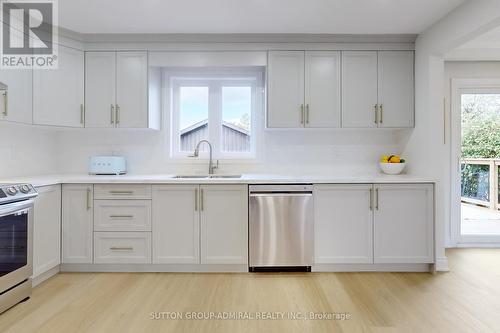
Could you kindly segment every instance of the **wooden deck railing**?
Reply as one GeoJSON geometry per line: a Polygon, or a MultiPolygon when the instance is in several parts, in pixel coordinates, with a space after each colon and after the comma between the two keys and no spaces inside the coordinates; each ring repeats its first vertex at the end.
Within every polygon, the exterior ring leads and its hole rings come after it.
{"type": "MultiPolygon", "coordinates": [[[[493,210],[500,209],[499,199],[499,173],[500,159],[490,159],[470,158],[466,158],[461,161],[462,166],[468,165],[489,166],[488,171],[489,175],[488,180],[489,185],[488,192],[488,200],[463,196],[463,191],[461,201],[470,203],[484,206],[488,207],[493,210]]],[[[480,180],[478,176],[478,188],[480,180]]],[[[464,168],[462,168],[462,173],[464,172],[464,168]]]]}

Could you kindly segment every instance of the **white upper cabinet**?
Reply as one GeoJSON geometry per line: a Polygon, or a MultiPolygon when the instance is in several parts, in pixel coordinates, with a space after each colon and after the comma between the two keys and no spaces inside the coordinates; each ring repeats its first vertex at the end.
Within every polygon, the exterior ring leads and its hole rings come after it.
{"type": "Polygon", "coordinates": [[[147,52],[117,52],[116,91],[117,116],[116,121],[117,127],[132,128],[143,128],[148,127],[148,75],[147,52]]]}
{"type": "Polygon", "coordinates": [[[378,51],[378,92],[379,114],[379,127],[412,127],[414,123],[414,55],[413,51],[378,51]]]}
{"type": "Polygon", "coordinates": [[[157,127],[151,124],[148,106],[148,56],[146,51],[120,51],[118,52],[86,52],[85,56],[86,60],[85,80],[86,120],[86,127],[101,127],[142,128],[157,127]]]}
{"type": "Polygon", "coordinates": [[[82,51],[60,45],[58,57],[58,68],[53,70],[34,70],[33,75],[33,123],[40,125],[66,126],[69,127],[84,127],[84,81],[83,77],[84,73],[84,55],[82,51]]]}
{"type": "Polygon", "coordinates": [[[358,185],[315,185],[314,204],[315,216],[314,220],[315,244],[315,264],[360,263],[373,263],[373,213],[371,200],[373,191],[372,184],[362,184],[358,185]]]}
{"type": "Polygon", "coordinates": [[[73,185],[62,185],[62,263],[92,263],[93,259],[93,189],[92,185],[78,184],[73,185]]]}
{"type": "Polygon", "coordinates": [[[344,51],[342,54],[342,127],[358,127],[362,128],[371,127],[377,127],[376,113],[377,95],[377,51],[344,51]]]}
{"type": "Polygon", "coordinates": [[[85,126],[95,128],[115,127],[115,121],[116,73],[116,52],[85,52],[85,126]]]}
{"type": "Polygon", "coordinates": [[[414,51],[343,51],[342,58],[342,126],[364,128],[372,127],[403,128],[414,126],[414,51]]]}
{"type": "Polygon", "coordinates": [[[59,265],[60,263],[61,251],[61,185],[55,185],[37,188],[38,196],[35,200],[34,208],[33,257],[33,276],[35,277],[40,275],[59,265]]]}
{"type": "Polygon", "coordinates": [[[0,120],[12,121],[22,123],[31,124],[33,120],[32,109],[32,70],[8,69],[0,69],[0,83],[7,85],[7,90],[4,91],[0,86],[0,120]]]}
{"type": "Polygon", "coordinates": [[[270,51],[268,57],[268,100],[267,127],[272,128],[292,128],[303,127],[305,107],[304,102],[304,51],[270,51]]]}
{"type": "Polygon", "coordinates": [[[429,184],[399,184],[395,185],[375,185],[376,197],[374,216],[374,263],[430,263],[434,262],[433,242],[434,212],[433,186],[429,184]]]}
{"type": "Polygon", "coordinates": [[[200,188],[200,201],[201,247],[201,264],[247,264],[248,252],[248,197],[247,186],[243,185],[202,185],[200,188]]]}
{"type": "Polygon", "coordinates": [[[340,91],[340,52],[336,51],[306,51],[305,56],[305,103],[306,107],[305,112],[305,127],[326,128],[331,128],[340,127],[341,100],[340,91]]]}

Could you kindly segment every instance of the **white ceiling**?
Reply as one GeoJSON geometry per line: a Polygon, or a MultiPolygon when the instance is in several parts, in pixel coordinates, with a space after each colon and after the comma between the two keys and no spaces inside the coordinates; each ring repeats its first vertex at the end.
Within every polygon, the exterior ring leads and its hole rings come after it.
{"type": "Polygon", "coordinates": [[[63,27],[82,33],[304,33],[327,34],[419,34],[465,0],[134,0],[59,0],[59,24],[63,27]]]}

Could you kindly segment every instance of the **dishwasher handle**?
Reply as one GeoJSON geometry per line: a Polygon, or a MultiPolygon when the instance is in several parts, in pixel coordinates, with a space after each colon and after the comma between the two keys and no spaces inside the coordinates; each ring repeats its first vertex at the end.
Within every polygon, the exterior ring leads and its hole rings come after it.
{"type": "Polygon", "coordinates": [[[250,197],[295,197],[306,196],[304,197],[313,196],[312,192],[257,192],[253,193],[250,193],[250,197]]]}

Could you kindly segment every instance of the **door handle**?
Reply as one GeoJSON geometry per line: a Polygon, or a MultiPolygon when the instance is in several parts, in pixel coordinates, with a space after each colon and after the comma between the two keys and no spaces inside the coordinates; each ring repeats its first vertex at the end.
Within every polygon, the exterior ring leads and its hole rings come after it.
{"type": "Polygon", "coordinates": [[[309,124],[309,104],[306,104],[306,124],[309,124]]]}
{"type": "Polygon", "coordinates": [[[369,204],[370,210],[373,210],[373,190],[371,187],[369,190],[369,204]]]}
{"type": "Polygon", "coordinates": [[[198,211],[198,190],[196,187],[195,192],[195,198],[194,202],[195,201],[194,203],[195,207],[195,211],[198,211]]]}
{"type": "Polygon", "coordinates": [[[6,89],[3,93],[3,97],[4,107],[3,115],[6,116],[8,115],[8,93],[6,89]]]}
{"type": "Polygon", "coordinates": [[[131,219],[135,216],[131,215],[110,215],[110,218],[126,218],[131,219]]]}
{"type": "Polygon", "coordinates": [[[111,124],[114,124],[115,120],[115,108],[113,104],[111,104],[111,124]]]}
{"type": "Polygon", "coordinates": [[[377,189],[379,188],[375,189],[376,199],[376,210],[379,210],[379,189],[377,189]]]}
{"type": "Polygon", "coordinates": [[[203,211],[204,209],[204,190],[202,189],[200,189],[200,211],[203,211]]]}
{"type": "Polygon", "coordinates": [[[133,191],[129,191],[123,190],[122,191],[118,190],[112,190],[110,191],[109,192],[109,193],[115,195],[115,194],[120,195],[132,195],[133,193],[133,191]]]}
{"type": "Polygon", "coordinates": [[[91,207],[90,200],[91,202],[91,189],[87,188],[87,193],[86,200],[87,198],[86,207],[88,211],[91,207]]]}
{"type": "Polygon", "coordinates": [[[374,123],[377,124],[378,124],[378,104],[375,104],[374,106],[375,116],[374,123]]]}
{"type": "Polygon", "coordinates": [[[82,104],[80,104],[80,120],[81,124],[84,124],[84,105],[82,104]]]}
{"type": "Polygon", "coordinates": [[[304,104],[301,104],[300,108],[301,116],[300,114],[301,118],[301,124],[304,124],[304,104]]]}
{"type": "Polygon", "coordinates": [[[383,123],[383,104],[380,104],[380,108],[379,106],[380,112],[380,123],[383,123]]]}
{"type": "Polygon", "coordinates": [[[120,122],[120,107],[117,103],[116,105],[116,124],[119,124],[120,122]]]}

